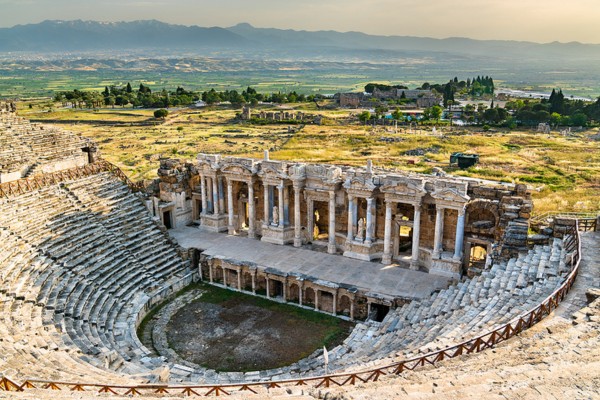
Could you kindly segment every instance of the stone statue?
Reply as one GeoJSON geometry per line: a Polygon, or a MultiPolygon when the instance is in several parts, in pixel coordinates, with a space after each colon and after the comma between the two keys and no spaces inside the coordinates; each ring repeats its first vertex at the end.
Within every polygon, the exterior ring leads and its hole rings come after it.
{"type": "Polygon", "coordinates": [[[358,227],[357,231],[356,240],[364,241],[364,235],[365,223],[364,218],[360,218],[358,222],[358,227]]]}
{"type": "Polygon", "coordinates": [[[273,213],[272,220],[272,225],[278,226],[279,224],[279,211],[278,206],[274,206],[272,210],[272,215],[273,213]]]}

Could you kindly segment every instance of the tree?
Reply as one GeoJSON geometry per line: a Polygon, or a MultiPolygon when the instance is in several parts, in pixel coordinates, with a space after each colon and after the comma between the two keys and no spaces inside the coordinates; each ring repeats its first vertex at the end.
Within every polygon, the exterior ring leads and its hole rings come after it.
{"type": "Polygon", "coordinates": [[[371,115],[369,111],[363,111],[358,115],[358,119],[362,122],[365,122],[371,119],[371,115]]]}
{"type": "Polygon", "coordinates": [[[401,120],[403,119],[403,115],[402,111],[398,108],[396,108],[391,114],[393,119],[396,120],[401,120]]]}
{"type": "Polygon", "coordinates": [[[130,83],[128,81],[126,88],[126,92],[128,93],[132,93],[132,88],[130,83]]]}
{"type": "Polygon", "coordinates": [[[436,120],[437,122],[441,118],[443,110],[439,105],[435,105],[430,108],[430,112],[429,114],[430,118],[436,120]]]}
{"type": "Polygon", "coordinates": [[[169,113],[168,110],[164,109],[159,109],[155,111],[154,112],[154,117],[158,119],[163,119],[163,120],[167,117],[169,113]]]}
{"type": "Polygon", "coordinates": [[[570,122],[572,126],[586,126],[587,124],[587,116],[583,113],[582,112],[578,112],[570,117],[570,122]]]}

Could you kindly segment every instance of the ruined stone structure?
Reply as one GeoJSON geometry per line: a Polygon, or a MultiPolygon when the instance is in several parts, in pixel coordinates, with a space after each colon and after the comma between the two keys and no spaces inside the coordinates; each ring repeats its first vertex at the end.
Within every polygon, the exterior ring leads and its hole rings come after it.
{"type": "Polygon", "coordinates": [[[335,97],[340,107],[372,107],[373,105],[371,101],[373,99],[384,100],[392,100],[404,98],[410,100],[420,108],[427,108],[435,105],[439,105],[442,98],[435,94],[430,90],[426,90],[394,89],[385,91],[377,88],[376,87],[371,95],[359,92],[341,93],[336,94],[335,97]]]}
{"type": "Polygon", "coordinates": [[[321,124],[322,116],[318,114],[314,114],[304,113],[300,111],[266,111],[262,110],[254,114],[249,106],[244,106],[239,116],[241,120],[249,120],[254,119],[271,121],[276,122],[282,122],[299,121],[307,123],[321,124]]]}
{"type": "Polygon", "coordinates": [[[47,173],[85,165],[95,161],[98,156],[96,144],[88,140],[71,133],[60,130],[54,127],[31,123],[27,120],[16,115],[16,106],[12,103],[0,103],[0,183],[7,182],[29,177],[36,174],[47,173]]]}
{"type": "MultiPolygon", "coordinates": [[[[269,243],[322,246],[329,253],[367,261],[378,260],[385,264],[397,263],[458,279],[470,267],[482,265],[495,246],[497,255],[512,255],[511,250],[524,250],[527,238],[516,227],[526,226],[533,205],[525,185],[494,185],[466,179],[410,174],[373,168],[370,163],[364,169],[332,165],[301,164],[270,160],[267,152],[263,160],[200,154],[195,165],[170,162],[170,169],[161,168],[160,200],[164,203],[162,209],[178,217],[171,226],[196,220],[201,229],[238,235],[243,234],[269,243]],[[174,175],[180,178],[176,188],[172,187],[174,175]],[[506,236],[507,228],[511,234],[506,236]]],[[[159,217],[165,220],[165,212],[159,217]]]]}
{"type": "MultiPolygon", "coordinates": [[[[574,277],[573,230],[523,252],[523,230],[532,207],[528,191],[523,185],[496,185],[455,178],[405,174],[371,167],[355,168],[224,157],[201,154],[194,165],[163,159],[160,170],[160,196],[150,201],[134,191],[114,171],[82,167],[90,172],[50,178],[2,184],[2,188],[18,186],[20,190],[0,190],[0,361],[0,389],[31,391],[23,395],[38,398],[81,396],[78,391],[131,396],[148,393],[174,395],[215,394],[252,389],[261,399],[294,384],[325,387],[335,380],[309,379],[326,374],[377,368],[399,358],[407,359],[470,340],[480,341],[482,333],[513,320],[541,303],[560,300],[555,291],[574,277]],[[345,341],[329,351],[327,367],[321,349],[291,365],[263,371],[218,372],[158,354],[140,342],[135,332],[150,309],[200,277],[228,287],[357,319],[377,314],[365,322],[359,322],[345,341]],[[470,247],[506,255],[519,251],[518,257],[502,260],[500,256],[481,268],[481,272],[409,301],[386,306],[386,298],[377,302],[375,294],[360,303],[361,293],[339,283],[306,279],[301,274],[277,275],[267,266],[250,265],[215,257],[211,263],[196,250],[181,248],[156,219],[160,216],[164,225],[197,221],[202,229],[260,238],[266,242],[299,246],[311,242],[329,251],[367,260],[395,261],[452,277],[465,272],[470,247]],[[379,316],[381,308],[388,307],[388,312],[379,316]],[[232,383],[224,388],[215,385],[232,383]]],[[[2,124],[3,157],[21,140],[23,132],[12,128],[14,108],[2,105],[0,119],[9,114],[11,129],[2,124]]],[[[17,170],[21,159],[38,156],[38,144],[32,143],[19,158],[7,158],[6,170],[17,170]]],[[[71,153],[51,152],[59,169],[62,155],[69,162],[71,153]]],[[[441,279],[421,272],[398,269],[414,276],[441,279]]],[[[360,382],[374,381],[380,372],[368,372],[360,382]]],[[[221,236],[225,239],[234,239],[256,244],[253,240],[221,236]]],[[[542,317],[530,315],[526,325],[542,317]]],[[[296,252],[319,253],[289,247],[296,252]]],[[[44,135],[33,135],[32,140],[42,140],[44,135]]],[[[259,243],[279,250],[285,247],[259,243]]]]}

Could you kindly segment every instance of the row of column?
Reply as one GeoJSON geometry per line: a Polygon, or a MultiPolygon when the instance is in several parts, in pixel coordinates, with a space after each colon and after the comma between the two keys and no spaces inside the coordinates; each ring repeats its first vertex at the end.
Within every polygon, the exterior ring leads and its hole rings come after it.
{"type": "MultiPolygon", "coordinates": [[[[392,206],[398,202],[386,200],[385,224],[384,237],[384,251],[382,259],[382,263],[389,264],[392,262],[392,206]]],[[[410,265],[411,269],[418,269],[418,263],[420,240],[420,231],[421,209],[420,203],[413,204],[414,208],[412,236],[412,248],[410,265]]]]}
{"type": "Polygon", "coordinates": [[[211,214],[218,215],[224,211],[225,206],[223,184],[222,178],[218,177],[217,178],[201,175],[200,178],[202,210],[202,215],[211,214]]]}
{"type": "Polygon", "coordinates": [[[285,186],[282,184],[276,186],[272,185],[264,184],[264,200],[263,204],[264,208],[264,225],[271,225],[275,219],[273,213],[275,205],[275,187],[278,193],[277,208],[278,206],[277,215],[277,226],[281,228],[289,225],[289,193],[285,186]]]}
{"type": "MultiPolygon", "coordinates": [[[[277,186],[269,185],[264,185],[264,222],[267,226],[273,221],[274,195],[274,188],[278,190],[278,227],[282,228],[289,225],[289,193],[282,184],[277,186]]],[[[217,216],[224,207],[223,188],[222,180],[201,175],[202,214],[211,213],[217,216]]],[[[392,255],[392,207],[393,201],[386,201],[383,263],[387,264],[391,263],[392,255]]],[[[436,215],[434,239],[432,258],[437,259],[441,258],[443,237],[445,206],[436,205],[436,215]]],[[[354,236],[358,222],[358,198],[348,194],[348,224],[347,241],[355,240],[362,241],[362,237],[354,236]]],[[[294,246],[298,247],[302,245],[300,202],[302,186],[294,183],[294,246]]],[[[414,208],[411,267],[417,267],[419,250],[421,209],[419,204],[415,204],[414,208]]],[[[464,207],[458,210],[453,259],[458,262],[462,257],[462,244],[464,239],[465,211],[464,207]]],[[[366,219],[364,230],[364,244],[371,244],[374,238],[375,224],[375,202],[373,197],[368,197],[366,219]]],[[[336,253],[335,226],[335,191],[330,190],[329,198],[328,253],[336,253]]],[[[254,223],[255,219],[254,189],[252,181],[248,182],[249,237],[255,237],[254,223]]],[[[227,178],[227,196],[229,233],[234,234],[234,218],[233,181],[227,178]]],[[[314,230],[314,203],[313,199],[308,199],[307,228],[310,236],[314,230]]]]}
{"type": "MultiPolygon", "coordinates": [[[[329,190],[328,213],[329,217],[328,224],[328,253],[335,254],[337,250],[335,234],[335,228],[336,224],[335,215],[335,190],[329,190]]],[[[313,236],[314,228],[314,200],[309,198],[307,201],[307,228],[309,235],[313,236]]],[[[300,220],[300,215],[298,210],[297,218],[295,222],[297,227],[301,225],[300,220]]]]}
{"type": "MultiPolygon", "coordinates": [[[[436,259],[440,259],[443,251],[443,240],[444,218],[446,208],[437,204],[436,209],[436,220],[434,238],[434,242],[432,258],[436,259]]],[[[464,207],[457,210],[458,212],[458,217],[456,226],[454,251],[453,258],[454,261],[461,261],[463,254],[463,246],[465,222],[465,210],[464,207]]]]}
{"type": "MultiPolygon", "coordinates": [[[[440,259],[443,249],[443,236],[445,207],[438,205],[436,207],[436,216],[432,259],[440,259]]],[[[386,201],[385,225],[384,244],[384,252],[381,263],[390,264],[392,260],[392,253],[391,249],[392,243],[392,205],[396,202],[390,201],[386,201]]],[[[414,204],[413,232],[412,233],[412,247],[411,268],[418,269],[418,264],[420,233],[420,225],[421,215],[420,204],[414,204]]],[[[464,207],[458,210],[458,217],[456,226],[454,251],[453,258],[454,261],[461,261],[463,254],[463,246],[465,222],[465,211],[464,207]]]]}
{"type": "Polygon", "coordinates": [[[357,229],[358,221],[358,198],[348,193],[348,218],[347,237],[347,241],[352,241],[354,240],[362,242],[366,244],[371,244],[375,238],[375,227],[376,203],[373,197],[366,197],[367,207],[365,226],[363,227],[364,238],[357,229]]]}
{"type": "MultiPolygon", "coordinates": [[[[241,268],[232,269],[222,268],[223,272],[223,285],[229,287],[227,283],[227,271],[236,271],[237,279],[237,291],[243,291],[242,284],[242,273],[241,268]]],[[[333,294],[332,305],[333,315],[337,315],[337,298],[338,296],[337,291],[327,292],[333,294]]],[[[319,308],[319,292],[324,291],[317,288],[313,288],[315,295],[315,302],[314,307],[316,311],[321,311],[319,308]]],[[[303,288],[301,282],[298,285],[298,305],[303,306],[303,288]]],[[[270,289],[270,279],[268,275],[265,276],[266,284],[266,297],[271,298],[270,289]]],[[[288,287],[286,283],[279,280],[276,280],[282,283],[283,294],[282,292],[283,299],[287,302],[287,295],[288,287]]],[[[255,274],[251,274],[251,280],[252,293],[256,295],[256,278],[255,274]]],[[[350,300],[350,319],[354,320],[354,301],[350,300]]],[[[209,265],[209,281],[212,285],[214,282],[212,265],[209,265]]]]}

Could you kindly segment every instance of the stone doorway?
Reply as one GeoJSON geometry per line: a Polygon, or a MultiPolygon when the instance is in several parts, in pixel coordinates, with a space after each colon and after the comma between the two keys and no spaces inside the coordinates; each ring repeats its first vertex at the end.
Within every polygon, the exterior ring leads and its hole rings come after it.
{"type": "Polygon", "coordinates": [[[488,252],[486,246],[482,244],[472,244],[470,249],[469,260],[469,267],[473,267],[482,269],[484,268],[488,252]]]}
{"type": "Polygon", "coordinates": [[[413,222],[409,220],[409,218],[405,216],[395,218],[394,223],[394,231],[393,258],[399,261],[403,261],[410,263],[412,256],[413,230],[413,222]]]}
{"type": "Polygon", "coordinates": [[[320,201],[314,201],[314,225],[312,237],[313,241],[327,242],[329,237],[329,217],[328,202],[320,201]]]}
{"type": "Polygon", "coordinates": [[[283,287],[283,283],[277,280],[271,279],[269,279],[269,296],[275,298],[283,298],[284,292],[283,287]]]}
{"type": "Polygon", "coordinates": [[[371,303],[370,306],[369,317],[368,319],[378,322],[382,322],[383,320],[390,310],[390,306],[384,305],[383,304],[371,303]]]}
{"type": "Polygon", "coordinates": [[[169,210],[167,210],[163,212],[163,222],[164,226],[168,229],[172,229],[174,224],[173,225],[172,216],[172,212],[169,210]]]}

